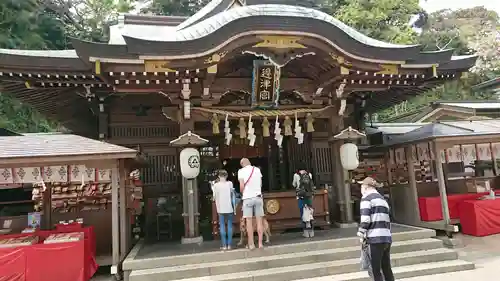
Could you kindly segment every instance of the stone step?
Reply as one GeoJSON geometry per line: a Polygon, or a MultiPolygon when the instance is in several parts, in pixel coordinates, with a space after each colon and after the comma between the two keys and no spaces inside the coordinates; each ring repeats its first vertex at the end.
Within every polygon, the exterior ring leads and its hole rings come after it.
{"type": "MultiPolygon", "coordinates": [[[[238,263],[226,263],[206,264],[178,267],[133,271],[130,276],[130,281],[137,281],[176,280],[189,281],[202,280],[208,276],[215,281],[242,281],[261,280],[286,281],[309,277],[319,277],[334,274],[340,274],[352,272],[356,272],[360,270],[359,247],[357,247],[357,258],[331,260],[329,261],[315,261],[298,256],[293,258],[280,256],[276,256],[271,260],[267,257],[250,260],[244,260],[238,263]]],[[[446,260],[452,260],[457,258],[456,252],[442,248],[429,250],[398,253],[392,255],[392,262],[394,266],[403,266],[426,262],[434,262],[446,260]]]]}
{"type": "MultiPolygon", "coordinates": [[[[396,267],[393,270],[396,280],[421,276],[425,276],[444,273],[471,270],[475,269],[475,265],[472,263],[460,260],[451,260],[449,261],[434,262],[396,267]]],[[[349,273],[336,275],[332,275],[316,278],[299,279],[295,281],[371,281],[372,279],[368,276],[367,272],[356,272],[354,273],[349,273]]],[[[206,280],[213,280],[211,279],[198,279],[199,281],[206,280]]]]}
{"type": "MultiPolygon", "coordinates": [[[[282,267],[308,264],[321,262],[338,261],[349,259],[355,259],[356,268],[359,268],[360,245],[352,247],[336,248],[321,250],[300,252],[280,255],[265,255],[243,259],[237,259],[225,261],[213,262],[207,262],[196,264],[189,264],[178,266],[167,266],[162,268],[139,270],[134,270],[130,276],[161,275],[168,280],[232,273],[282,267]]],[[[426,239],[411,240],[396,242],[392,245],[391,252],[394,254],[430,250],[434,249],[436,252],[428,251],[425,255],[435,254],[439,257],[443,256],[443,259],[458,258],[455,252],[444,249],[440,240],[428,238],[426,239]]],[[[266,252],[266,248],[261,252],[266,252]]],[[[247,251],[245,250],[236,250],[239,251],[247,251]]]]}
{"type": "MultiPolygon", "coordinates": [[[[314,251],[318,251],[326,249],[341,249],[347,247],[356,247],[359,252],[359,239],[355,236],[350,238],[315,240],[297,243],[284,244],[266,247],[265,250],[248,251],[244,249],[239,249],[226,252],[217,251],[193,254],[161,257],[153,258],[142,260],[124,260],[123,267],[124,270],[135,270],[161,268],[168,266],[175,266],[204,263],[208,261],[213,262],[232,261],[240,259],[244,259],[275,255],[281,255],[314,251]]],[[[428,243],[428,247],[441,248],[443,242],[429,238],[435,236],[435,231],[426,229],[420,229],[413,231],[398,232],[393,234],[393,240],[396,242],[411,241],[413,242],[419,240],[428,243]]],[[[430,248],[420,248],[416,246],[412,250],[422,250],[430,248]]],[[[348,256],[342,258],[350,258],[348,256]]]]}

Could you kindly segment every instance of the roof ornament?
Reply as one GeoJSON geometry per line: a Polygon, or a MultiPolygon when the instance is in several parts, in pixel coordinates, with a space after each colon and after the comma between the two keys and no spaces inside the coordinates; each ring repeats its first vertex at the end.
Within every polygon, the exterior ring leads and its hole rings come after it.
{"type": "Polygon", "coordinates": [[[299,58],[310,55],[316,55],[316,53],[315,52],[295,53],[294,55],[278,56],[277,54],[271,53],[257,52],[245,50],[241,53],[245,54],[249,54],[268,60],[277,67],[281,68],[283,67],[291,61],[297,58],[299,58]]]}
{"type": "Polygon", "coordinates": [[[171,141],[170,142],[169,144],[173,146],[202,146],[208,143],[209,141],[194,133],[190,131],[188,131],[188,132],[171,141]]]}
{"type": "Polygon", "coordinates": [[[352,140],[359,139],[367,136],[366,135],[366,134],[355,129],[350,126],[349,127],[343,130],[339,133],[333,137],[334,139],[345,140],[352,140]]]}

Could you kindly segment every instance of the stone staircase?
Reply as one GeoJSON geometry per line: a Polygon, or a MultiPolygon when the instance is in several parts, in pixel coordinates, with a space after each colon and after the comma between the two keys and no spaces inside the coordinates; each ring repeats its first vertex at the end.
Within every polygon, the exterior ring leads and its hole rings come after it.
{"type": "MultiPolygon", "coordinates": [[[[358,239],[353,237],[333,239],[318,240],[289,244],[270,246],[262,250],[249,251],[245,250],[235,250],[228,252],[212,252],[152,259],[147,262],[137,263],[124,263],[124,270],[131,270],[129,277],[130,281],[236,281],[269,281],[312,280],[339,281],[349,280],[358,281],[369,281],[368,273],[360,271],[360,248],[358,239]]],[[[393,270],[397,279],[426,275],[474,269],[474,264],[459,260],[456,252],[443,247],[442,241],[432,238],[435,234],[433,230],[419,229],[409,231],[394,233],[394,242],[391,250],[392,256],[393,270]]]]}

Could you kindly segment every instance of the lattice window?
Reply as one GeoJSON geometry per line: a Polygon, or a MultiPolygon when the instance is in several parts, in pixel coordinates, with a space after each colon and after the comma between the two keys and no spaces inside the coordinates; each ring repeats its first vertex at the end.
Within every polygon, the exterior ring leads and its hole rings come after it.
{"type": "Polygon", "coordinates": [[[137,127],[121,126],[111,127],[111,138],[126,137],[175,137],[179,136],[179,130],[178,126],[169,126],[137,127]]]}
{"type": "Polygon", "coordinates": [[[326,141],[324,142],[313,142],[312,147],[313,147],[312,151],[313,151],[312,155],[314,171],[316,177],[315,179],[317,185],[326,184],[332,184],[332,153],[329,145],[326,141]]]}
{"type": "Polygon", "coordinates": [[[150,155],[149,153],[148,158],[149,166],[143,170],[144,179],[145,185],[164,185],[173,184],[177,183],[179,173],[178,172],[179,167],[178,166],[177,155],[150,155]]]}

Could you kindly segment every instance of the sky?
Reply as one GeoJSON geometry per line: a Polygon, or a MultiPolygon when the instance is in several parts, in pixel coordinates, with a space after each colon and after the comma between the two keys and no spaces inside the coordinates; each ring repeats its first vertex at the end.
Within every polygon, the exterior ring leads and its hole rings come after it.
{"type": "Polygon", "coordinates": [[[452,9],[452,10],[464,8],[471,8],[477,6],[483,6],[489,10],[493,10],[500,14],[500,0],[421,0],[420,3],[421,7],[425,9],[428,12],[432,12],[443,9],[452,9]]]}

